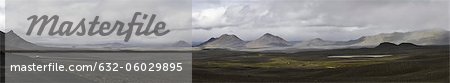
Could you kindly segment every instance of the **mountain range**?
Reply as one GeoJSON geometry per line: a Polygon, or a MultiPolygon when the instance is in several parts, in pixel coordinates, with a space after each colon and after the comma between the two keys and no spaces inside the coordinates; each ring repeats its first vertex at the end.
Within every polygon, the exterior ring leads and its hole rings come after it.
{"type": "Polygon", "coordinates": [[[234,35],[225,34],[217,38],[212,38],[207,41],[197,46],[199,47],[208,48],[237,48],[244,49],[267,48],[281,47],[300,48],[327,48],[332,47],[336,48],[357,47],[374,47],[384,42],[390,42],[398,44],[403,43],[410,43],[420,45],[449,45],[449,40],[450,32],[446,30],[440,29],[430,29],[426,30],[407,32],[381,33],[381,34],[367,36],[363,36],[357,39],[346,41],[336,41],[326,40],[319,38],[303,41],[299,43],[291,43],[278,36],[275,36],[269,33],[267,33],[255,40],[249,41],[246,42],[234,35]]]}
{"type": "Polygon", "coordinates": [[[449,31],[448,31],[441,29],[429,29],[431,30],[427,30],[408,32],[402,32],[386,33],[378,34],[380,35],[366,36],[362,37],[356,40],[354,40],[358,42],[354,44],[356,45],[363,46],[371,46],[376,45],[383,42],[390,42],[399,44],[400,43],[406,42],[415,44],[420,45],[448,45],[449,43],[449,31]]]}
{"type": "MultiPolygon", "coordinates": [[[[263,35],[257,39],[249,41],[245,41],[241,39],[237,36],[232,34],[224,34],[219,37],[210,39],[197,45],[194,45],[194,47],[199,47],[205,49],[217,48],[232,49],[237,49],[235,50],[244,49],[259,49],[282,48],[319,48],[327,48],[331,47],[335,48],[360,47],[374,47],[384,42],[390,42],[396,44],[405,43],[409,43],[419,45],[449,45],[449,40],[450,32],[446,30],[440,29],[431,29],[429,30],[407,32],[382,33],[377,35],[363,36],[357,39],[346,41],[336,41],[326,40],[319,38],[298,42],[291,42],[284,39],[278,36],[268,33],[263,35]]],[[[30,49],[37,50],[35,49],[43,50],[48,49],[57,50],[61,50],[60,48],[56,48],[40,46],[27,41],[19,36],[12,31],[5,33],[0,34],[5,36],[5,44],[6,50],[25,50],[30,49]]],[[[185,41],[177,41],[170,45],[173,47],[188,47],[193,46],[189,43],[185,41]]],[[[103,44],[97,44],[112,47],[126,47],[126,45],[119,43],[107,43],[103,44]]]]}
{"type": "MultiPolygon", "coordinates": [[[[5,38],[4,45],[5,43],[4,47],[5,45],[5,50],[66,50],[68,49],[60,48],[56,48],[40,46],[27,41],[19,36],[13,31],[10,31],[6,33],[1,32],[2,36],[3,34],[5,38]]],[[[3,39],[2,37],[1,39],[3,39]]]]}

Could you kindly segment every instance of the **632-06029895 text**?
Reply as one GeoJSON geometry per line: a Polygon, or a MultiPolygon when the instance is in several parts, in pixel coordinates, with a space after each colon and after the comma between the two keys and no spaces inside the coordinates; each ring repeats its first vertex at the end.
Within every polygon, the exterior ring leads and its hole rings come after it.
{"type": "Polygon", "coordinates": [[[11,65],[10,70],[11,71],[147,71],[152,72],[157,71],[161,71],[166,72],[164,71],[174,72],[181,71],[183,70],[182,65],[182,63],[125,63],[125,65],[122,65],[118,63],[98,62],[96,62],[92,65],[63,65],[56,63],[50,63],[42,65],[33,63],[30,65],[11,65]]]}

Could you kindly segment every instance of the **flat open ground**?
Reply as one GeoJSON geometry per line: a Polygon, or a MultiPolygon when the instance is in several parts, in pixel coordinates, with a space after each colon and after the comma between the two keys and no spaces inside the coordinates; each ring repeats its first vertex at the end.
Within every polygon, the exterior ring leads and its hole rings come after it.
{"type": "Polygon", "coordinates": [[[449,46],[423,46],[425,47],[413,48],[396,48],[388,49],[372,48],[350,49],[327,50],[323,51],[315,51],[291,53],[268,53],[246,52],[241,52],[222,50],[207,50],[195,52],[193,54],[193,81],[196,82],[448,82],[449,78],[449,46]],[[350,55],[354,55],[359,57],[345,58],[331,58],[328,56],[348,56],[350,55]],[[381,57],[377,55],[390,55],[381,57]],[[360,57],[360,56],[368,56],[370,57],[360,57]]]}

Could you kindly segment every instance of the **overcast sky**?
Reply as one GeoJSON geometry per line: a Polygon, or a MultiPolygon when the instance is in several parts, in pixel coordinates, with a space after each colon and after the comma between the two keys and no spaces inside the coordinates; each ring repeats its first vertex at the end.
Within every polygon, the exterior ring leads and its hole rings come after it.
{"type": "MultiPolygon", "coordinates": [[[[145,43],[149,44],[166,43],[174,43],[180,40],[191,41],[191,31],[186,29],[191,29],[191,1],[181,0],[6,0],[6,31],[12,30],[20,36],[33,43],[66,43],[73,44],[96,43],[113,43],[117,42],[122,43],[145,43]],[[153,26],[158,22],[162,21],[166,23],[166,29],[171,30],[168,34],[161,36],[156,36],[153,34],[149,36],[138,36],[132,35],[129,42],[124,42],[124,36],[118,36],[114,33],[108,36],[98,36],[100,35],[92,36],[75,36],[77,35],[69,36],[48,36],[46,31],[49,31],[51,23],[45,30],[42,36],[37,36],[36,33],[39,27],[35,27],[33,34],[29,36],[25,35],[26,32],[32,21],[26,19],[33,15],[41,16],[46,15],[50,16],[59,15],[59,21],[56,28],[64,21],[73,21],[73,28],[79,23],[82,18],[86,18],[85,24],[87,29],[90,28],[88,22],[92,21],[97,16],[99,16],[99,22],[109,21],[113,25],[117,20],[126,23],[130,22],[135,12],[141,12],[148,15],[155,14],[157,15],[154,21],[153,26]]],[[[144,21],[141,14],[138,18],[137,22],[143,22],[145,27],[150,17],[144,21]]],[[[124,29],[128,29],[127,25],[125,25],[124,29]]],[[[97,25],[97,30],[100,25],[97,25]]],[[[39,24],[35,26],[40,26],[39,24]]]]}
{"type": "Polygon", "coordinates": [[[0,0],[0,31],[5,31],[5,0],[0,0]]]}
{"type": "MultiPolygon", "coordinates": [[[[149,14],[157,14],[157,20],[165,21],[168,25],[166,28],[174,31],[163,37],[145,36],[138,37],[132,36],[130,42],[146,43],[151,42],[172,42],[180,40],[201,42],[207,40],[212,37],[217,37],[223,34],[234,34],[245,40],[254,40],[266,33],[271,33],[281,37],[289,41],[307,40],[315,38],[321,38],[327,40],[347,40],[356,39],[362,36],[371,35],[382,33],[414,31],[426,29],[441,28],[449,30],[449,0],[244,0],[193,0],[192,3],[188,0],[133,0],[58,0],[8,0],[6,9],[7,21],[6,29],[1,29],[4,31],[15,30],[19,35],[32,42],[37,43],[82,43],[105,42],[123,42],[123,36],[99,37],[101,36],[89,37],[33,36],[25,36],[24,34],[30,25],[26,18],[32,15],[59,15],[61,20],[69,20],[76,23],[82,18],[86,18],[86,22],[92,20],[94,16],[100,16],[100,21],[111,21],[120,20],[124,22],[128,22],[135,11],[140,11],[149,14]]],[[[5,5],[4,0],[1,0],[0,7],[0,20],[2,28],[5,24],[5,5]]]]}
{"type": "Polygon", "coordinates": [[[271,33],[282,37],[289,41],[306,40],[314,38],[320,38],[328,40],[347,40],[356,39],[362,36],[368,35],[372,35],[380,33],[399,32],[411,31],[436,28],[443,28],[449,30],[449,11],[448,0],[248,0],[244,1],[240,0],[193,0],[192,11],[192,25],[194,28],[193,33],[195,36],[193,40],[207,40],[212,36],[217,37],[223,34],[234,34],[245,40],[252,40],[257,38],[266,33],[271,33]]]}

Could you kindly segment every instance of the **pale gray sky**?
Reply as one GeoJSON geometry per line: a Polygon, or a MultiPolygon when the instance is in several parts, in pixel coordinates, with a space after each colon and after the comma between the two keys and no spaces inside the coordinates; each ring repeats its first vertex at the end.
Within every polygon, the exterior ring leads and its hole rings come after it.
{"type": "MultiPolygon", "coordinates": [[[[41,37],[37,36],[23,36],[27,28],[28,30],[29,22],[25,19],[33,14],[42,15],[60,15],[60,20],[68,20],[77,22],[82,18],[86,18],[86,22],[92,20],[94,16],[99,15],[102,21],[112,21],[119,20],[128,22],[134,12],[139,11],[149,14],[158,14],[157,19],[162,20],[168,23],[167,29],[173,29],[171,33],[162,37],[147,36],[141,37],[132,36],[130,42],[146,43],[150,42],[163,43],[180,40],[193,41],[205,41],[212,37],[217,37],[223,34],[234,34],[245,40],[252,40],[257,38],[266,33],[271,33],[282,37],[290,41],[307,40],[315,38],[321,38],[329,40],[349,40],[358,38],[362,36],[371,35],[382,33],[413,31],[418,30],[437,28],[442,28],[449,30],[449,0],[193,0],[191,4],[190,0],[120,0],[53,0],[8,0],[6,9],[7,21],[7,29],[1,31],[7,31],[12,29],[16,29],[18,34],[31,42],[42,43],[54,42],[73,43],[114,42],[123,42],[123,37],[112,36],[108,37],[77,37],[45,36],[41,37]]],[[[5,26],[5,16],[5,0],[1,0],[0,5],[0,26],[5,26]]]]}
{"type": "Polygon", "coordinates": [[[5,0],[0,0],[0,31],[5,31],[5,0]]]}
{"type": "MultiPolygon", "coordinates": [[[[74,22],[73,27],[74,27],[79,23],[82,18],[86,18],[85,24],[88,29],[90,25],[87,23],[93,20],[95,16],[99,16],[99,22],[110,21],[113,25],[117,19],[118,20],[126,23],[130,22],[135,12],[141,12],[144,14],[157,14],[156,18],[154,21],[153,26],[160,21],[164,21],[166,24],[166,29],[171,30],[167,35],[161,36],[149,35],[151,36],[138,36],[132,35],[128,43],[145,43],[149,44],[166,43],[174,43],[180,40],[191,41],[191,30],[176,30],[179,29],[190,29],[191,23],[191,1],[181,0],[7,0],[6,3],[7,7],[6,8],[6,31],[13,30],[20,36],[33,43],[67,43],[74,44],[112,42],[119,42],[124,43],[124,36],[118,36],[114,33],[108,36],[98,36],[100,35],[92,36],[75,36],[77,35],[69,36],[49,36],[44,32],[45,35],[37,36],[36,34],[38,27],[35,27],[32,35],[30,36],[25,35],[26,32],[32,21],[26,19],[34,14],[39,16],[46,15],[50,16],[59,15],[59,21],[57,25],[58,27],[64,21],[70,21],[74,22]]],[[[145,23],[144,26],[145,27],[150,17],[146,20],[142,20],[142,14],[137,21],[145,23]]],[[[44,31],[49,31],[51,23],[47,27],[44,31]]],[[[98,24],[96,28],[100,28],[98,24]]],[[[125,25],[125,29],[129,26],[125,25]]]]}
{"type": "Polygon", "coordinates": [[[314,38],[321,38],[329,40],[347,40],[356,39],[362,36],[382,33],[411,31],[436,28],[443,28],[449,30],[448,24],[449,24],[449,4],[448,0],[244,0],[194,0],[192,10],[193,11],[192,18],[193,20],[192,25],[195,29],[192,31],[195,36],[193,40],[206,40],[213,36],[217,37],[222,34],[235,34],[245,40],[252,40],[257,38],[266,33],[271,33],[292,41],[297,40],[308,40],[314,38]]]}

